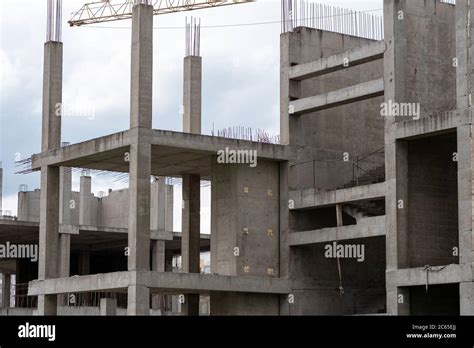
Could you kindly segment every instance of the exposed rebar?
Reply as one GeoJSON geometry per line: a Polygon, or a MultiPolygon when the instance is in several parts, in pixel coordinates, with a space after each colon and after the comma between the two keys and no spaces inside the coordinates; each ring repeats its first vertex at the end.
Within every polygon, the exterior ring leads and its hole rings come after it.
{"type": "Polygon", "coordinates": [[[46,41],[48,42],[52,41],[57,42],[61,42],[62,36],[62,0],[47,0],[47,28],[46,41]]]}
{"type": "Polygon", "coordinates": [[[200,31],[201,23],[200,19],[197,19],[193,17],[190,18],[190,22],[188,22],[188,18],[186,16],[185,22],[186,34],[185,43],[186,47],[185,52],[186,56],[200,56],[200,31]]]}
{"type": "Polygon", "coordinates": [[[327,31],[335,32],[347,35],[356,36],[374,40],[383,40],[383,17],[363,12],[359,12],[351,10],[317,3],[311,0],[282,0],[281,11],[282,33],[290,32],[299,27],[307,27],[327,31]]]}

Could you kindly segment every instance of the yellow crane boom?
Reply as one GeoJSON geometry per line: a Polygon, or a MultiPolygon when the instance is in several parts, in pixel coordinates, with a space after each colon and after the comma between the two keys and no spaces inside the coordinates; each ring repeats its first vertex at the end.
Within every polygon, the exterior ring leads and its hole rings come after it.
{"type": "MultiPolygon", "coordinates": [[[[77,26],[123,20],[132,18],[132,10],[134,3],[138,0],[123,0],[119,3],[114,3],[110,0],[104,0],[100,2],[94,2],[85,4],[82,8],[72,14],[72,18],[68,22],[70,26],[77,26]]],[[[203,9],[207,8],[218,7],[254,2],[256,0],[148,0],[149,4],[153,4],[154,10],[154,15],[158,15],[203,9]]],[[[148,1],[146,0],[141,0],[142,3],[148,1]]]]}

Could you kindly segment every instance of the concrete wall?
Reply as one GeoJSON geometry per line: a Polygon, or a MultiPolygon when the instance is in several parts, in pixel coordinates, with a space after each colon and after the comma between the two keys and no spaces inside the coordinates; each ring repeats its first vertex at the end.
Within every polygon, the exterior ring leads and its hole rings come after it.
{"type": "MultiPolygon", "coordinates": [[[[290,178],[290,187],[296,189],[316,186],[320,189],[333,189],[344,186],[352,179],[352,162],[356,156],[370,153],[383,147],[383,120],[380,116],[380,105],[383,101],[383,97],[379,97],[300,116],[288,116],[288,110],[281,109],[281,133],[285,131],[285,118],[290,117],[290,141],[292,145],[302,145],[312,147],[311,153],[303,156],[293,164],[303,163],[292,167],[290,178]],[[342,162],[344,151],[349,154],[350,162],[342,162]],[[312,163],[304,163],[308,160],[316,160],[315,170],[312,163]]],[[[281,84],[289,83],[285,80],[285,67],[296,63],[300,64],[341,53],[351,49],[369,44],[372,40],[302,27],[293,32],[281,34],[281,84]]],[[[379,60],[303,81],[298,86],[296,82],[290,82],[289,92],[292,97],[304,98],[321,94],[381,78],[383,74],[383,61],[379,60]]],[[[383,165],[384,157],[377,157],[375,163],[368,163],[368,170],[383,165]]],[[[288,94],[280,97],[288,99],[288,94]]],[[[284,108],[286,104],[282,103],[281,107],[284,108]]],[[[281,93],[285,92],[284,85],[281,93]]]]}
{"type": "Polygon", "coordinates": [[[389,0],[384,2],[385,30],[385,39],[389,46],[389,50],[385,57],[386,63],[385,79],[386,89],[386,96],[396,102],[409,102],[420,103],[422,116],[426,116],[435,113],[456,109],[456,70],[453,66],[453,59],[456,55],[455,18],[455,6],[435,0],[389,0]]]}
{"type": "MultiPolygon", "coordinates": [[[[128,228],[128,203],[128,189],[112,191],[106,196],[101,198],[95,197],[92,193],[87,195],[79,192],[71,192],[71,202],[64,203],[65,209],[70,208],[70,221],[66,224],[79,225],[80,207],[81,196],[86,202],[84,206],[82,225],[124,228],[128,228]]],[[[36,191],[18,192],[18,220],[35,222],[39,222],[40,191],[38,188],[36,191]]],[[[155,199],[150,208],[151,210],[152,220],[158,216],[160,207],[155,199]]],[[[171,230],[172,228],[172,212],[168,206],[168,212],[165,216],[165,226],[171,230]]],[[[172,196],[172,191],[168,190],[171,185],[166,185],[167,189],[162,193],[166,195],[172,196]]],[[[152,187],[152,191],[156,193],[158,183],[151,183],[152,187]]]]}
{"type": "Polygon", "coordinates": [[[268,270],[273,269],[273,276],[279,275],[279,241],[278,237],[279,221],[279,194],[278,163],[259,161],[256,169],[244,164],[214,164],[212,178],[211,255],[211,264],[212,272],[225,275],[269,276],[268,270]],[[239,247],[239,257],[234,256],[234,247],[239,247]],[[247,272],[244,267],[250,267],[247,272]]]}
{"type": "Polygon", "coordinates": [[[109,195],[100,199],[100,205],[99,226],[118,227],[124,228],[128,228],[128,207],[129,203],[128,196],[128,189],[113,191],[109,193],[109,195]]]}
{"type": "Polygon", "coordinates": [[[40,195],[40,189],[35,189],[37,190],[26,192],[18,192],[18,208],[17,210],[18,220],[25,221],[35,222],[39,221],[40,195]]]}
{"type": "MultiPolygon", "coordinates": [[[[223,164],[213,163],[212,171],[211,212],[211,273],[226,275],[274,277],[279,276],[279,167],[278,163],[259,160],[256,167],[252,168],[247,164],[223,164]],[[234,248],[238,248],[239,255],[235,257],[234,248]]],[[[211,314],[278,314],[278,296],[260,296],[244,294],[222,294],[216,293],[211,295],[211,314]]]]}

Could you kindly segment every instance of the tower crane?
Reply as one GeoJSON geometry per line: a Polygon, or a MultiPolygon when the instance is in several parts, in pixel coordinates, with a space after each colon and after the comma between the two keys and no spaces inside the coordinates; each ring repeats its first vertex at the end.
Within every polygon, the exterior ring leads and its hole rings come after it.
{"type": "Polygon", "coordinates": [[[128,19],[132,18],[132,9],[135,3],[143,3],[153,5],[154,11],[154,15],[161,15],[165,14],[226,6],[254,2],[256,0],[119,0],[115,1],[111,0],[103,0],[98,2],[86,3],[77,11],[73,13],[71,18],[68,22],[70,26],[78,26],[101,23],[128,19]]]}

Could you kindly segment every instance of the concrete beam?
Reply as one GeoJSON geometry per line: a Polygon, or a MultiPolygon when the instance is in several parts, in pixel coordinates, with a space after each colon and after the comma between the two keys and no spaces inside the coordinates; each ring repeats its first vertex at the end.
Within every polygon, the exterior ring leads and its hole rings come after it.
{"type": "Polygon", "coordinates": [[[291,246],[298,246],[329,242],[353,239],[376,237],[377,236],[384,236],[386,233],[385,216],[374,217],[362,219],[360,223],[356,225],[344,226],[332,228],[326,228],[317,230],[298,232],[294,232],[289,235],[289,240],[288,244],[291,246]]]}
{"type": "Polygon", "coordinates": [[[99,155],[103,156],[99,160],[116,157],[118,154],[123,159],[131,142],[132,135],[130,131],[124,131],[75,144],[42,152],[42,153],[32,155],[32,170],[39,170],[44,165],[59,165],[62,163],[70,163],[75,164],[71,167],[82,167],[81,163],[89,163],[88,157],[93,155],[96,157],[99,155]]]}
{"type": "Polygon", "coordinates": [[[470,109],[466,109],[464,110],[458,110],[430,116],[416,120],[410,120],[394,123],[389,126],[394,129],[396,139],[407,139],[428,136],[433,136],[434,133],[439,133],[451,130],[454,130],[458,127],[471,124],[473,119],[472,110],[470,109]]]}
{"type": "Polygon", "coordinates": [[[289,146],[261,143],[244,140],[232,139],[220,137],[186,133],[158,130],[152,130],[152,136],[151,141],[152,145],[157,146],[174,147],[188,150],[192,150],[213,156],[217,155],[217,152],[226,148],[244,150],[256,150],[258,158],[279,161],[289,160],[296,156],[296,149],[289,146]]]}
{"type": "Polygon", "coordinates": [[[377,97],[384,95],[384,79],[378,79],[353,86],[315,96],[300,99],[290,102],[290,113],[295,116],[336,107],[360,101],[377,97]]]}
{"type": "Polygon", "coordinates": [[[211,291],[237,292],[252,293],[281,294],[288,294],[291,288],[289,279],[283,278],[261,277],[237,276],[230,276],[190,273],[174,273],[168,272],[164,273],[152,272],[142,274],[142,276],[148,278],[149,287],[155,290],[164,290],[207,293],[211,291]]]}
{"type": "MultiPolygon", "coordinates": [[[[261,143],[249,141],[202,135],[160,130],[153,130],[149,131],[141,129],[121,132],[37,154],[32,156],[32,170],[40,170],[43,165],[110,170],[121,172],[128,172],[128,163],[125,159],[131,143],[137,142],[138,137],[151,143],[153,155],[160,153],[161,149],[173,150],[175,158],[172,160],[178,164],[182,155],[196,154],[201,158],[215,156],[218,151],[227,148],[237,150],[255,150],[259,159],[278,161],[283,161],[295,158],[297,149],[289,146],[261,143]]],[[[202,163],[207,162],[202,159],[202,163]]],[[[158,175],[160,173],[152,173],[158,175]]]]}
{"type": "Polygon", "coordinates": [[[290,280],[284,278],[237,276],[228,276],[205,274],[162,272],[140,272],[128,271],[73,277],[30,281],[28,289],[28,295],[33,296],[45,294],[55,294],[79,292],[100,291],[118,290],[125,289],[131,284],[140,283],[155,291],[206,293],[214,291],[275,294],[288,294],[291,290],[290,280]]]}
{"type": "MultiPolygon", "coordinates": [[[[127,228],[110,227],[96,226],[91,226],[81,225],[77,227],[79,232],[88,232],[111,233],[123,233],[125,234],[129,232],[127,228]]],[[[177,232],[158,230],[150,230],[150,239],[154,240],[158,240],[169,241],[173,240],[173,234],[177,232]]],[[[66,233],[65,231],[61,233],[66,233]]]]}
{"type": "Polygon", "coordinates": [[[102,274],[76,276],[65,278],[61,278],[42,280],[34,280],[29,282],[28,291],[28,296],[69,293],[78,292],[103,291],[125,289],[134,282],[136,272],[128,271],[124,272],[114,272],[102,274]]]}
{"type": "Polygon", "coordinates": [[[386,48],[385,41],[378,41],[362,47],[355,48],[343,53],[324,58],[303,64],[294,65],[289,68],[289,79],[299,81],[316,77],[331,73],[351,67],[382,59],[386,48]]]}
{"type": "MultiPolygon", "coordinates": [[[[441,269],[442,266],[433,266],[434,271],[430,271],[428,277],[428,283],[432,285],[443,284],[469,282],[473,281],[472,264],[450,264],[441,269]]],[[[422,286],[426,285],[427,279],[427,271],[422,267],[414,268],[400,269],[391,271],[387,271],[388,275],[396,277],[396,284],[398,287],[409,286],[422,286]]]]}
{"type": "Polygon", "coordinates": [[[290,200],[292,200],[294,204],[292,210],[303,209],[332,206],[341,203],[346,203],[384,198],[386,193],[385,183],[378,183],[376,184],[360,186],[344,189],[315,193],[314,188],[308,189],[290,191],[290,200]]]}

